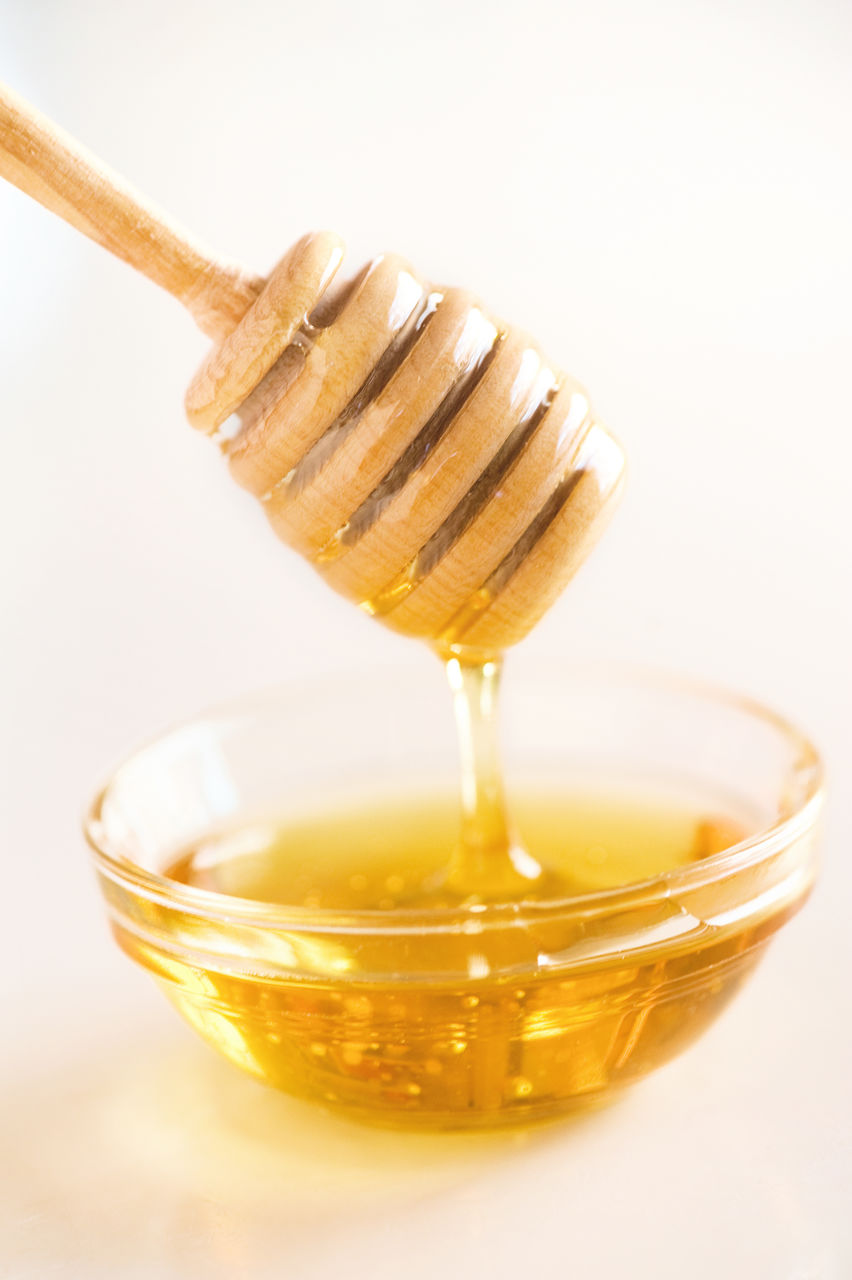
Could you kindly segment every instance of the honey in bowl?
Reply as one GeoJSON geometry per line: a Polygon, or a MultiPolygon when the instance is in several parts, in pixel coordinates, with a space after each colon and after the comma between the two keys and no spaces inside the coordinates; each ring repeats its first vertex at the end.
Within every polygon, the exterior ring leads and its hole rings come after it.
{"type": "MultiPolygon", "coordinates": [[[[674,1042],[693,1035],[727,998],[754,959],[757,931],[747,926],[711,947],[672,957],[663,946],[636,964],[622,963],[568,977],[542,955],[565,926],[503,919],[496,927],[474,911],[456,934],[427,933],[398,947],[393,978],[376,981],[373,947],[362,935],[336,937],[318,945],[315,981],[272,979],[251,971],[227,974],[182,961],[165,961],[166,991],[191,1023],[233,1061],[286,1090],[373,1116],[445,1125],[461,1115],[486,1121],[557,1109],[626,1081],[670,1056],[674,1042]],[[451,959],[460,976],[450,982],[437,977],[451,959]]],[[[166,869],[166,875],[188,886],[288,908],[387,913],[421,909],[432,912],[449,905],[445,873],[459,835],[456,797],[438,793],[322,815],[295,825],[284,819],[217,833],[188,850],[166,869]]],[[[651,876],[688,864],[726,846],[744,833],[733,822],[642,796],[547,793],[518,796],[514,808],[526,851],[550,869],[552,879],[578,894],[614,887],[638,875],[651,876]]],[[[127,938],[124,944],[156,969],[165,964],[127,938]]]]}

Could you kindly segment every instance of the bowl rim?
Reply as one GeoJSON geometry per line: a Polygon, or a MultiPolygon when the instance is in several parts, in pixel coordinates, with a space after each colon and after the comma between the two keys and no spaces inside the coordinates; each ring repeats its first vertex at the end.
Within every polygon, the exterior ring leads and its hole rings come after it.
{"type": "MultiPolygon", "coordinates": [[[[460,931],[475,917],[482,929],[505,927],[525,919],[542,921],[566,917],[595,917],[673,897],[735,875],[790,846],[815,828],[825,801],[825,768],[821,755],[809,737],[790,720],[749,695],[740,694],[722,685],[665,669],[636,663],[570,660],[571,681],[581,676],[696,697],[746,714],[770,727],[798,751],[791,775],[802,782],[802,796],[792,811],[727,849],[697,861],[617,886],[553,899],[481,904],[475,903],[438,908],[347,909],[268,903],[189,886],[147,869],[111,845],[99,820],[103,805],[118,774],[145,753],[181,733],[237,718],[244,720],[283,696],[293,707],[315,697],[319,688],[327,695],[329,684],[351,685],[352,671],[320,675],[299,682],[291,681],[237,695],[177,721],[143,740],[121,758],[98,789],[83,816],[82,831],[100,874],[156,904],[222,923],[244,924],[260,929],[332,933],[368,933],[374,935],[460,931]]],[[[400,666],[396,670],[372,667],[358,674],[381,678],[383,683],[410,676],[410,669],[400,666]]],[[[537,665],[537,674],[553,666],[564,670],[565,659],[545,660],[537,665]]]]}

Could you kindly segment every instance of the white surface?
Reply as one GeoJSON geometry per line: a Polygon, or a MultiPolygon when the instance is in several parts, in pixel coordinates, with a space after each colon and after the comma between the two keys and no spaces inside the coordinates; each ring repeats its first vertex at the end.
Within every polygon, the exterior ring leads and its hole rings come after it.
{"type": "Polygon", "coordinates": [[[348,234],[352,266],[385,247],[407,252],[422,271],[478,289],[499,312],[528,327],[586,383],[631,455],[631,489],[606,542],[514,662],[557,650],[645,659],[733,683],[802,720],[826,751],[834,780],[823,880],[811,903],[775,944],[760,973],[707,1038],[609,1113],[519,1138],[409,1140],[354,1129],[260,1089],[211,1057],[109,941],[76,823],[94,778],[137,738],[226,694],[301,673],[428,660],[336,599],[272,537],[208,445],[184,425],[180,398],[205,345],[176,305],[15,193],[0,189],[0,351],[3,688],[0,1147],[0,1272],[17,1280],[51,1277],[299,1277],[546,1276],[832,1280],[852,1275],[850,1040],[850,530],[850,9],[843,3],[566,2],[295,5],[149,0],[145,6],[5,0],[0,18],[3,75],[216,246],[263,269],[305,228],[329,224],[348,234]]]}

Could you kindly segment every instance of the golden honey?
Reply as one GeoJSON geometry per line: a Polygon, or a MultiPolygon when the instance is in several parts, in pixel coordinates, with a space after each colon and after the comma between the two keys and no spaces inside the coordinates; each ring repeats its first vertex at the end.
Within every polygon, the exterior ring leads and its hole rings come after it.
{"type": "MultiPolygon", "coordinates": [[[[585,965],[558,961],[590,927],[574,916],[566,923],[556,903],[540,902],[542,916],[519,918],[512,904],[454,906],[445,873],[459,839],[457,798],[438,792],[293,820],[281,816],[219,832],[185,850],[163,871],[171,880],[209,892],[286,908],[288,926],[274,937],[275,954],[245,925],[184,920],[180,957],[117,929],[122,945],[158,975],[168,995],[201,1034],[241,1067],[283,1089],[372,1118],[430,1126],[488,1124],[556,1113],[643,1074],[676,1052],[712,1018],[753,963],[775,922],[745,929],[709,930],[704,945],[673,943],[659,901],[651,909],[662,943],[634,960],[621,952],[585,965]],[[192,963],[186,928],[193,929],[198,956],[226,948],[224,963],[192,963]],[[381,926],[402,921],[412,926],[384,935],[381,926]],[[454,925],[429,932],[444,915],[454,925]],[[335,929],[323,930],[324,912],[335,921],[335,929]],[[351,912],[352,929],[339,928],[351,912]]],[[[635,793],[528,792],[514,797],[513,816],[525,848],[570,895],[592,895],[693,863],[735,842],[744,830],[727,817],[635,793]]]]}

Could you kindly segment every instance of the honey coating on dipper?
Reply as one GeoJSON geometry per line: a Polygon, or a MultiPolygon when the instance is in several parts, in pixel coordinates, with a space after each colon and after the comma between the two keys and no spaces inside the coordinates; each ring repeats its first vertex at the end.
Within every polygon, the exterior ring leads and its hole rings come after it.
{"type": "Polygon", "coordinates": [[[303,237],[273,270],[264,290],[235,330],[213,351],[188,389],[187,410],[191,423],[220,440],[235,479],[260,500],[275,532],[313,563],[329,585],[397,631],[440,645],[459,645],[494,655],[521,639],[551,604],[596,542],[612,510],[622,480],[624,455],[595,416],[587,395],[575,380],[552,366],[529,336],[494,319],[471,294],[459,289],[429,286],[397,255],[382,255],[341,286],[334,280],[343,255],[340,238],[324,231],[303,237]]]}

